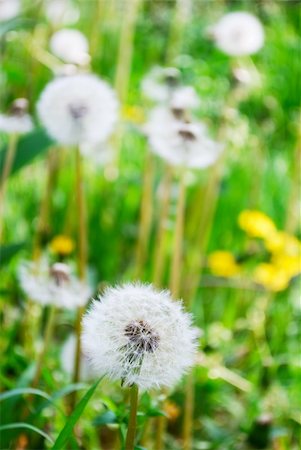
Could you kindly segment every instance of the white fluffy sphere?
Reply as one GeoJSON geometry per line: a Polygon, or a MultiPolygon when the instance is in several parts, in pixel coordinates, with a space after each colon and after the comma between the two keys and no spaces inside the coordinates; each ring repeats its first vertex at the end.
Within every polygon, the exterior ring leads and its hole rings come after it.
{"type": "Polygon", "coordinates": [[[118,101],[114,92],[108,84],[92,74],[81,74],[67,77],[58,78],[50,82],[43,91],[37,105],[38,114],[49,135],[62,144],[68,145],[85,144],[93,144],[105,141],[112,132],[118,116],[118,101]]]}
{"type": "Polygon", "coordinates": [[[225,53],[232,56],[240,56],[253,54],[260,50],[264,43],[264,31],[261,22],[252,14],[245,12],[231,12],[222,17],[217,24],[213,27],[211,31],[217,47],[225,53]]]}
{"type": "Polygon", "coordinates": [[[90,309],[83,319],[82,344],[83,352],[89,359],[92,366],[99,375],[107,375],[116,380],[122,380],[125,385],[137,384],[142,390],[163,387],[171,387],[178,381],[186,370],[193,364],[196,351],[198,333],[191,323],[191,316],[183,310],[182,302],[173,301],[167,291],[159,292],[150,285],[134,284],[127,284],[120,287],[107,289],[103,296],[94,301],[90,309]]]}
{"type": "Polygon", "coordinates": [[[83,65],[87,64],[90,61],[88,40],[81,32],[75,29],[61,29],[53,34],[50,40],[50,48],[53,54],[67,63],[83,65]]]}
{"type": "Polygon", "coordinates": [[[20,12],[21,7],[20,0],[0,0],[0,22],[10,20],[17,16],[20,12]]]}

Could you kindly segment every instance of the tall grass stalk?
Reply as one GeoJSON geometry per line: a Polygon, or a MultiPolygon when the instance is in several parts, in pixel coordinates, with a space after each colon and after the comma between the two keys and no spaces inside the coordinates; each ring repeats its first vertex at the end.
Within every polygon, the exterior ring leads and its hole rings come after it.
{"type": "Polygon", "coordinates": [[[162,190],[163,191],[159,192],[161,202],[159,215],[159,220],[157,229],[156,234],[154,247],[155,251],[153,268],[154,266],[153,281],[154,285],[158,287],[158,288],[162,286],[162,284],[164,273],[164,269],[166,254],[167,221],[168,220],[170,201],[172,172],[170,166],[166,165],[165,167],[163,180],[162,185],[162,190]]]}
{"type": "Polygon", "coordinates": [[[2,243],[3,237],[4,210],[5,198],[7,183],[10,174],[12,169],[15,157],[17,146],[18,140],[18,136],[15,132],[9,136],[8,145],[1,176],[0,185],[0,243],[2,243]]]}
{"type": "Polygon", "coordinates": [[[152,202],[153,183],[154,167],[154,162],[152,154],[149,152],[147,152],[145,163],[142,195],[141,204],[139,227],[137,247],[136,252],[136,259],[135,278],[141,278],[145,266],[151,230],[153,209],[152,202]]]}

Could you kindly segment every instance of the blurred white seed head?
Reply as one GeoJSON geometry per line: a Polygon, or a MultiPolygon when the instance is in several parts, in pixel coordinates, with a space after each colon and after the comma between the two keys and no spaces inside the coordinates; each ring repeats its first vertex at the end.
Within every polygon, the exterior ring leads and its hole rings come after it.
{"type": "Polygon", "coordinates": [[[222,149],[221,145],[211,139],[204,124],[200,122],[192,122],[188,123],[177,119],[172,111],[163,107],[158,107],[153,109],[144,130],[148,138],[151,150],[156,154],[167,161],[167,163],[173,166],[179,166],[189,168],[205,168],[215,163],[222,149]]]}
{"type": "MultiPolygon", "coordinates": [[[[74,334],[70,334],[70,335],[63,344],[60,356],[61,366],[65,373],[72,377],[74,372],[74,365],[76,349],[76,337],[74,334]]],[[[88,381],[95,378],[93,374],[93,369],[90,367],[88,359],[82,354],[81,356],[80,373],[79,377],[81,381],[88,381]]]]}
{"type": "Polygon", "coordinates": [[[102,166],[102,167],[109,163],[113,161],[114,152],[110,145],[106,143],[98,143],[94,145],[84,144],[80,146],[80,151],[83,156],[89,160],[93,165],[97,167],[102,166]]]}
{"type": "Polygon", "coordinates": [[[84,306],[92,295],[92,291],[90,287],[76,278],[68,264],[56,263],[50,266],[46,259],[38,262],[30,262],[26,261],[21,263],[19,268],[18,275],[21,287],[27,297],[38,303],[44,305],[48,305],[52,304],[60,308],[74,309],[80,306],[84,306]]]}
{"type": "Polygon", "coordinates": [[[84,354],[88,357],[96,372],[100,375],[106,374],[115,380],[122,380],[123,384],[128,385],[137,384],[142,390],[147,389],[173,386],[193,363],[197,346],[197,333],[191,322],[191,316],[183,310],[182,302],[173,301],[168,291],[159,292],[150,285],[134,284],[127,284],[120,287],[110,288],[99,299],[94,301],[90,309],[83,319],[82,344],[84,354]]]}
{"type": "Polygon", "coordinates": [[[58,78],[50,82],[43,91],[38,102],[37,107],[38,114],[49,135],[59,142],[66,145],[84,144],[94,144],[105,141],[112,132],[118,116],[118,101],[115,93],[109,85],[94,75],[88,74],[80,74],[67,77],[58,78]]]}
{"type": "Polygon", "coordinates": [[[74,23],[78,21],[79,17],[79,11],[71,0],[46,0],[45,9],[45,14],[48,20],[52,25],[56,26],[69,25],[74,23]]]}
{"type": "Polygon", "coordinates": [[[141,86],[142,92],[146,97],[152,101],[162,103],[167,102],[170,98],[172,92],[178,85],[180,76],[180,72],[175,68],[164,68],[156,66],[146,76],[142,81],[141,86]]]}
{"type": "Polygon", "coordinates": [[[53,54],[64,61],[66,63],[77,64],[82,66],[87,65],[90,61],[89,50],[89,46],[88,41],[84,34],[77,30],[73,29],[61,29],[53,34],[50,40],[50,48],[53,54]]]}
{"type": "Polygon", "coordinates": [[[21,6],[20,0],[0,0],[0,22],[10,20],[17,16],[20,12],[21,6]]]}
{"type": "Polygon", "coordinates": [[[184,86],[176,89],[173,93],[171,97],[170,103],[170,107],[175,110],[192,110],[198,108],[200,105],[200,100],[195,90],[192,86],[184,86]]]}
{"type": "Polygon", "coordinates": [[[31,117],[27,112],[28,108],[28,102],[25,98],[20,98],[15,100],[12,104],[8,113],[6,114],[0,114],[0,131],[9,134],[24,134],[30,132],[33,128],[33,123],[31,117]]]}
{"type": "Polygon", "coordinates": [[[231,12],[222,17],[214,26],[210,28],[210,34],[213,38],[218,48],[225,53],[231,56],[242,56],[256,53],[261,49],[264,43],[264,30],[260,21],[252,14],[245,12],[231,12]]]}

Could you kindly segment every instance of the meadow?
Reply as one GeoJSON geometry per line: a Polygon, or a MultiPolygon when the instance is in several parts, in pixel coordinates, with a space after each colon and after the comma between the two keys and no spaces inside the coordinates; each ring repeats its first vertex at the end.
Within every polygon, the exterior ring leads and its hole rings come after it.
{"type": "Polygon", "coordinates": [[[0,299],[1,331],[0,448],[20,450],[64,449],[101,450],[299,450],[300,444],[301,410],[300,280],[301,266],[300,189],[301,132],[300,127],[300,1],[286,0],[0,0],[0,299]]]}

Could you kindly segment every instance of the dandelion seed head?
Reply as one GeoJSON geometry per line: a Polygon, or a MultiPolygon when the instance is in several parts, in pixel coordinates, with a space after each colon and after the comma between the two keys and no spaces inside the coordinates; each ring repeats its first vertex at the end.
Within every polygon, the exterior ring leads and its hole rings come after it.
{"type": "Polygon", "coordinates": [[[53,34],[50,40],[50,48],[53,54],[62,60],[66,63],[76,64],[81,65],[87,65],[90,61],[88,40],[81,32],[75,29],[61,29],[53,34]]]}
{"type": "MultiPolygon", "coordinates": [[[[70,334],[63,344],[60,356],[60,360],[62,368],[66,374],[72,377],[74,373],[74,367],[76,348],[77,343],[76,342],[76,337],[74,334],[70,334]]],[[[93,370],[90,366],[87,358],[81,353],[81,358],[79,379],[82,381],[89,381],[95,377],[93,370]]]]}
{"type": "Polygon", "coordinates": [[[112,132],[118,116],[118,102],[115,94],[109,85],[94,75],[88,74],[79,74],[73,76],[58,78],[50,82],[43,91],[37,106],[38,114],[49,135],[62,144],[69,145],[94,144],[105,141],[112,132]]]}
{"type": "Polygon", "coordinates": [[[175,68],[170,67],[164,68],[156,66],[146,76],[142,81],[141,88],[144,95],[149,99],[156,102],[167,102],[169,99],[172,92],[178,85],[180,76],[180,72],[175,68]]]}
{"type": "Polygon", "coordinates": [[[263,27],[259,20],[252,14],[245,12],[231,12],[222,17],[210,30],[217,47],[225,53],[231,56],[242,56],[256,53],[261,49],[264,43],[264,32],[263,27]]]}
{"type": "Polygon", "coordinates": [[[204,168],[214,164],[220,154],[222,149],[221,145],[211,139],[208,135],[206,127],[203,123],[194,121],[189,123],[185,122],[174,115],[174,112],[164,107],[155,107],[150,115],[149,120],[144,129],[149,141],[151,150],[156,154],[167,161],[167,163],[173,166],[181,166],[189,168],[204,168]]]}
{"type": "Polygon", "coordinates": [[[31,262],[25,261],[20,264],[18,275],[21,287],[27,297],[38,303],[45,305],[54,305],[60,308],[74,309],[85,305],[92,294],[92,290],[87,284],[79,280],[74,274],[70,266],[62,263],[56,263],[50,266],[46,259],[38,262],[31,262]]]}
{"type": "Polygon", "coordinates": [[[142,390],[146,389],[173,386],[193,363],[196,350],[197,333],[191,324],[191,316],[184,311],[181,302],[172,300],[169,293],[165,291],[161,292],[154,289],[151,285],[133,284],[127,284],[120,287],[110,288],[98,299],[94,301],[90,309],[83,318],[82,347],[98,375],[106,374],[115,380],[122,380],[124,385],[131,385],[135,382],[142,390]]]}
{"type": "Polygon", "coordinates": [[[0,22],[10,20],[17,16],[20,12],[21,6],[20,0],[0,0],[0,22]]]}
{"type": "Polygon", "coordinates": [[[19,98],[14,101],[11,106],[7,114],[0,114],[0,131],[10,134],[24,134],[30,132],[33,128],[33,123],[31,117],[27,112],[28,108],[28,103],[27,99],[19,98]]]}
{"type": "Polygon", "coordinates": [[[45,6],[45,14],[49,22],[56,26],[60,26],[65,25],[72,24],[78,21],[79,17],[79,11],[71,0],[47,0],[45,6]]]}

